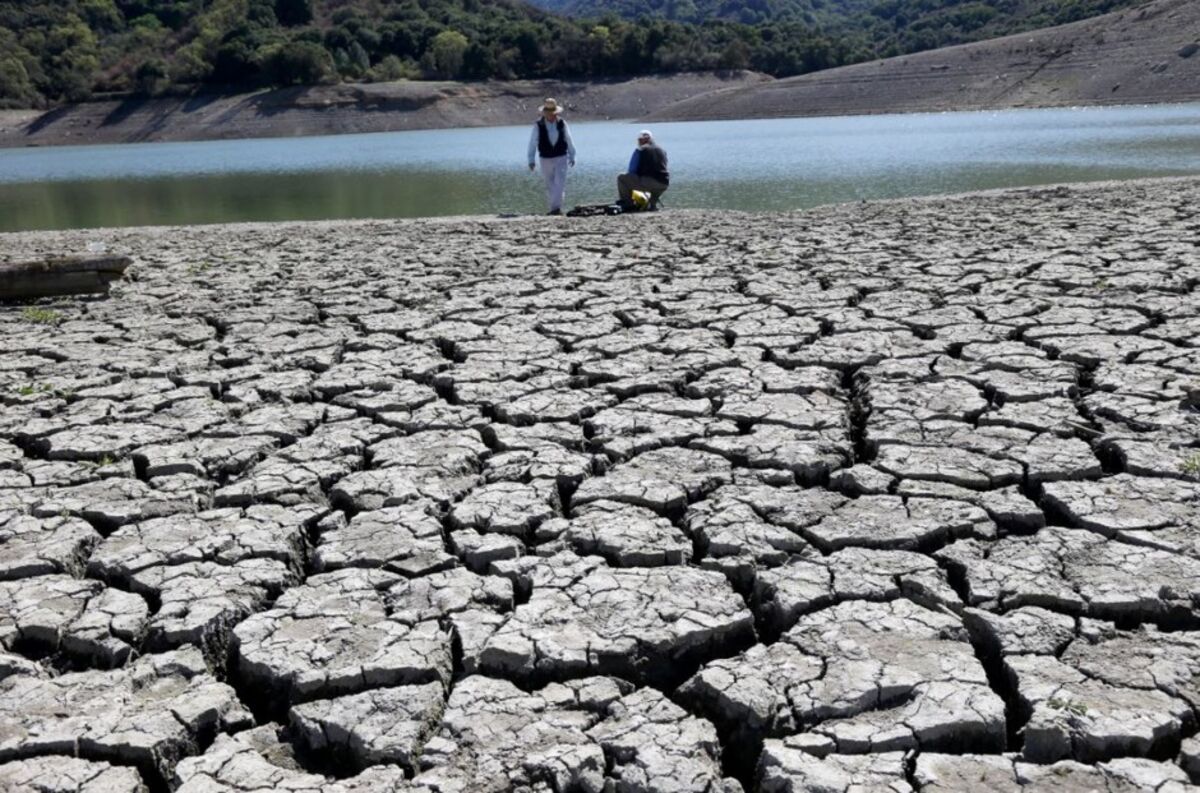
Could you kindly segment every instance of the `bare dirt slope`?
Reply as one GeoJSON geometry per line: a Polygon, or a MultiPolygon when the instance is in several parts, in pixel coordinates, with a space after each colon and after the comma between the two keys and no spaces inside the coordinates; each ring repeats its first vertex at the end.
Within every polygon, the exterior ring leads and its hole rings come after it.
{"type": "Polygon", "coordinates": [[[728,89],[682,101],[649,116],[658,121],[808,116],[1025,107],[1200,101],[1200,3],[1195,0],[1155,0],[1142,6],[1076,23],[993,40],[868,63],[763,84],[728,89]]]}
{"type": "Polygon", "coordinates": [[[467,83],[444,82],[408,82],[285,89],[240,95],[85,103],[35,115],[28,111],[0,112],[0,146],[195,140],[255,137],[276,137],[476,126],[499,126],[525,123],[535,116],[541,101],[548,95],[566,102],[572,119],[593,120],[640,117],[662,106],[724,87],[751,85],[771,78],[747,71],[720,75],[709,73],[603,81],[526,81],[467,83]]]}

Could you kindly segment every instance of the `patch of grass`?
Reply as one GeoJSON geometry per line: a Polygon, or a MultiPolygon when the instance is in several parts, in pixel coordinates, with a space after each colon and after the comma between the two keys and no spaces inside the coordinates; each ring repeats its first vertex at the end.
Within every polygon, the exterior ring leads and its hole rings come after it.
{"type": "Polygon", "coordinates": [[[96,460],[89,460],[83,461],[83,464],[95,468],[102,468],[113,464],[118,461],[109,454],[105,454],[96,460]]]}
{"type": "Polygon", "coordinates": [[[213,262],[204,262],[202,263],[195,263],[188,266],[186,271],[188,275],[193,276],[201,275],[213,267],[213,262]]]}
{"type": "Polygon", "coordinates": [[[50,393],[54,390],[49,384],[41,383],[27,383],[17,387],[16,392],[18,396],[25,397],[34,396],[40,394],[50,393]]]}
{"type": "Polygon", "coordinates": [[[1180,465],[1181,472],[1191,477],[1200,478],[1200,451],[1185,459],[1180,465]]]}
{"type": "Polygon", "coordinates": [[[60,312],[50,309],[29,306],[22,309],[21,316],[27,321],[39,324],[57,324],[62,320],[62,316],[60,312]]]}
{"type": "Polygon", "coordinates": [[[1046,703],[1048,707],[1057,710],[1064,711],[1072,715],[1079,716],[1086,715],[1088,710],[1086,705],[1082,703],[1056,698],[1050,698],[1046,703]]]}
{"type": "Polygon", "coordinates": [[[1093,288],[1101,290],[1111,287],[1111,283],[1108,279],[1104,278],[1100,278],[1093,283],[1093,288]]]}

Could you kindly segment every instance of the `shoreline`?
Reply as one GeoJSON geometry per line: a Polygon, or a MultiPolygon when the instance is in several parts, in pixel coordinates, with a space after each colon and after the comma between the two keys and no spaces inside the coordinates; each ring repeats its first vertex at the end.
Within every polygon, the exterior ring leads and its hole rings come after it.
{"type": "MultiPolygon", "coordinates": [[[[844,112],[797,111],[785,114],[727,115],[716,113],[699,118],[675,118],[664,116],[629,117],[596,116],[589,114],[571,114],[571,120],[581,123],[612,122],[636,124],[665,123],[688,123],[692,121],[764,121],[790,119],[812,119],[869,116],[933,115],[967,113],[988,113],[1018,110],[1064,110],[1109,109],[1125,107],[1149,107],[1200,105],[1200,92],[1196,95],[1173,99],[1119,99],[1089,102],[1071,101],[1039,103],[1035,102],[984,106],[968,104],[913,108],[857,109],[844,112]]],[[[291,135],[286,127],[262,127],[262,134],[244,135],[228,134],[175,138],[151,138],[143,140],[124,140],[106,139],[82,141],[65,138],[47,142],[22,142],[13,127],[6,128],[3,116],[27,111],[0,111],[0,151],[30,148],[79,147],[112,145],[251,140],[286,140],[299,137],[321,137],[360,134],[383,134],[413,131],[442,131],[468,128],[481,129],[525,126],[527,119],[509,119],[494,124],[476,123],[439,126],[424,126],[411,120],[385,129],[320,130],[291,135]]],[[[349,126],[354,126],[352,115],[372,112],[354,109],[339,111],[351,115],[346,120],[349,126]]]]}
{"type": "MultiPolygon", "coordinates": [[[[789,218],[801,215],[826,214],[869,208],[889,208],[986,199],[1069,195],[1111,192],[1121,188],[1152,189],[1170,186],[1194,186],[1200,190],[1200,174],[1057,183],[1016,187],[1002,187],[962,192],[836,202],[793,210],[752,210],[689,208],[672,209],[657,213],[634,213],[618,216],[621,222],[646,222],[703,216],[762,218],[766,217],[789,218]]],[[[111,234],[141,234],[168,235],[173,232],[200,231],[227,231],[231,233],[251,233],[285,230],[335,231],[340,228],[478,224],[499,224],[539,222],[571,225],[593,219],[564,217],[550,219],[539,212],[524,215],[492,214],[458,215],[440,215],[416,217],[224,222],[189,224],[126,226],[38,230],[0,231],[0,240],[18,244],[22,239],[44,236],[103,236],[111,234]]],[[[19,244],[0,251],[0,262],[18,260],[19,244]]]]}
{"type": "MultiPolygon", "coordinates": [[[[1007,195],[1021,195],[1087,193],[1110,191],[1120,187],[1149,188],[1171,185],[1200,184],[1200,175],[1174,175],[992,188],[955,193],[946,193],[834,202],[799,209],[783,210],[756,210],[689,208],[672,209],[659,213],[635,213],[619,216],[625,221],[652,223],[654,219],[700,216],[791,217],[798,215],[835,212],[852,208],[885,207],[992,198],[1007,195]]],[[[274,229],[325,230],[354,227],[376,227],[406,225],[446,225],[490,223],[522,223],[547,219],[542,213],[514,214],[437,215],[414,217],[263,221],[250,221],[54,229],[0,231],[0,240],[12,243],[21,239],[50,235],[102,236],[113,233],[166,234],[191,230],[227,231],[232,233],[268,231],[274,229]]],[[[15,246],[6,251],[0,248],[0,262],[19,260],[20,256],[14,254],[15,246]]],[[[548,221],[571,225],[587,219],[563,217],[548,221]]]]}

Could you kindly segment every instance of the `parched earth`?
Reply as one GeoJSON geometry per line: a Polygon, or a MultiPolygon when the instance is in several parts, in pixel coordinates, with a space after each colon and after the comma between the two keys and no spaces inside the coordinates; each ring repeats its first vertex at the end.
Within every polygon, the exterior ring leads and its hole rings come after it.
{"type": "Polygon", "coordinates": [[[1171,180],[857,205],[782,216],[684,212],[628,218],[407,221],[0,235],[0,259],[79,250],[95,240],[136,257],[131,279],[108,296],[0,309],[0,789],[87,793],[570,791],[1185,791],[1200,776],[1200,180],[1171,180]]]}

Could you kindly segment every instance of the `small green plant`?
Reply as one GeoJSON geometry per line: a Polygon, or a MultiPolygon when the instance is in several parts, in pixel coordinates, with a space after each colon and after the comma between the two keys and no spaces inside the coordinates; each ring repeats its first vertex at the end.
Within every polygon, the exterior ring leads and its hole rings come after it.
{"type": "Polygon", "coordinates": [[[1101,290],[1109,288],[1111,286],[1111,282],[1105,278],[1100,278],[1093,283],[1093,288],[1101,290]]]}
{"type": "Polygon", "coordinates": [[[193,276],[202,274],[208,271],[214,265],[210,262],[203,262],[189,265],[187,269],[188,275],[193,276]]]}
{"type": "Polygon", "coordinates": [[[53,391],[52,387],[48,384],[42,383],[37,384],[31,383],[18,386],[16,390],[17,395],[23,397],[27,397],[45,393],[49,393],[53,391]]]}
{"type": "Polygon", "coordinates": [[[40,324],[56,324],[61,321],[62,316],[59,312],[54,310],[30,306],[26,307],[22,310],[22,317],[28,321],[40,324]]]}
{"type": "Polygon", "coordinates": [[[1180,468],[1181,472],[1188,476],[1200,478],[1200,451],[1190,456],[1180,464],[1180,468]]]}
{"type": "Polygon", "coordinates": [[[1057,710],[1064,711],[1072,715],[1079,716],[1086,715],[1088,710],[1086,705],[1082,703],[1056,698],[1050,698],[1046,703],[1048,707],[1057,710]]]}
{"type": "Polygon", "coordinates": [[[95,468],[102,468],[114,464],[117,460],[107,453],[95,460],[84,460],[82,464],[95,468]]]}

